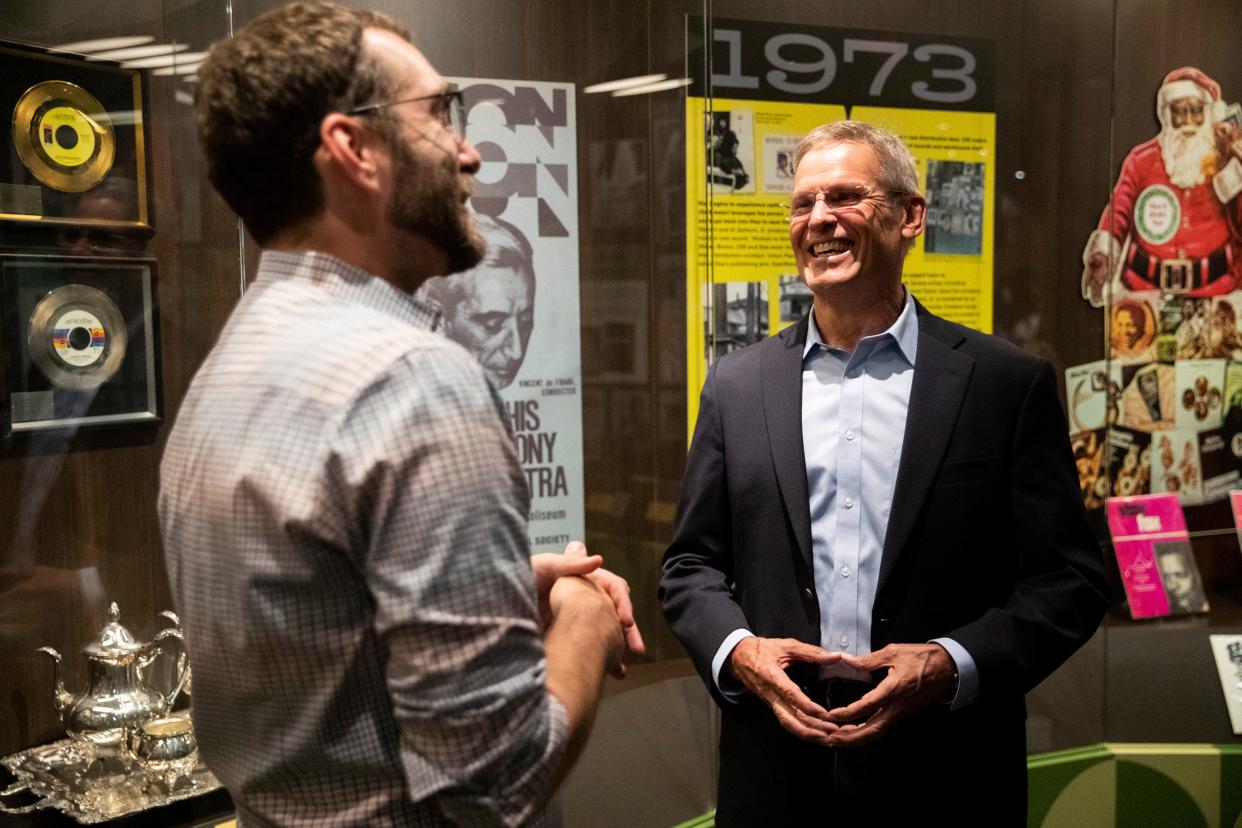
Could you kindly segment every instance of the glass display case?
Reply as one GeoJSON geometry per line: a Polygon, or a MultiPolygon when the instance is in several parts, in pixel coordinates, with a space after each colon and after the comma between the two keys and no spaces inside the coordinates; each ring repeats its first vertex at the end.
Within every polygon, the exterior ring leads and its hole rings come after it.
{"type": "MultiPolygon", "coordinates": [[[[1242,293],[1201,289],[1231,275],[1242,217],[1225,146],[1214,169],[1189,170],[1159,191],[1132,169],[1134,154],[1173,123],[1160,109],[1193,85],[1205,105],[1177,120],[1242,121],[1242,66],[1235,56],[1242,20],[1230,0],[1147,3],[1131,0],[821,4],[719,0],[351,1],[395,16],[436,67],[467,93],[468,133],[485,158],[473,204],[499,245],[528,260],[524,316],[510,344],[480,358],[500,389],[532,492],[531,548],[552,549],[579,535],[630,583],[648,653],[624,682],[610,682],[593,738],[562,794],[566,825],[672,825],[710,811],[716,795],[714,707],[665,623],[655,594],[705,370],[714,358],[784,328],[808,310],[810,296],[796,276],[781,205],[791,182],[791,145],[813,125],[845,116],[887,123],[912,144],[929,204],[929,227],[907,264],[907,284],[930,309],[1004,338],[1050,361],[1060,375],[1081,479],[1113,590],[1114,607],[1092,641],[1028,697],[1033,809],[1055,817],[1062,789],[1039,788],[1036,774],[1068,749],[1096,750],[1074,760],[1099,766],[1103,744],[1166,743],[1216,747],[1216,769],[1239,740],[1230,727],[1208,636],[1242,633],[1242,559],[1226,491],[1240,487],[1229,415],[1242,386],[1242,293]],[[1189,552],[1209,607],[1135,621],[1105,521],[1104,498],[1176,488],[1185,511],[1189,552]],[[1161,249],[1186,221],[1205,227],[1187,251],[1161,249]],[[1191,445],[1193,484],[1169,481],[1191,445]],[[1126,267],[1144,271],[1149,283],[1126,282],[1126,267]]],[[[253,274],[259,249],[208,183],[194,133],[195,70],[208,46],[277,3],[253,0],[67,0],[57,4],[0,2],[0,88],[8,163],[0,166],[0,498],[9,505],[0,533],[0,756],[57,740],[65,732],[50,698],[51,670],[36,648],[74,649],[100,627],[115,600],[137,636],[150,638],[170,600],[155,509],[160,452],[190,381],[253,274]]],[[[227,798],[176,814],[183,824],[229,812],[227,798]]],[[[66,684],[85,685],[81,664],[66,660],[66,684]]]]}

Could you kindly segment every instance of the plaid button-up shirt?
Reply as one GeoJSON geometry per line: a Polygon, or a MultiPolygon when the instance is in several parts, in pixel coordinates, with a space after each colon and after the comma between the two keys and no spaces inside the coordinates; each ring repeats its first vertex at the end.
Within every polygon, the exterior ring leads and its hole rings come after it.
{"type": "Polygon", "coordinates": [[[511,824],[538,822],[567,738],[564,708],[546,692],[544,651],[525,532],[529,495],[503,420],[501,404],[470,354],[434,332],[438,312],[382,280],[322,253],[269,253],[182,403],[162,461],[159,509],[170,580],[193,666],[193,717],[202,756],[232,794],[245,826],[511,824]]]}

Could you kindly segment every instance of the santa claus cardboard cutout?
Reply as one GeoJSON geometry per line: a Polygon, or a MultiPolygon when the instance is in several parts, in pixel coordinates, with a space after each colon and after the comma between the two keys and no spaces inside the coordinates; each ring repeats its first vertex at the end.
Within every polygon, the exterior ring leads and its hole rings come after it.
{"type": "MultiPolygon", "coordinates": [[[[1109,445],[1124,449],[1120,462],[1112,451],[1102,488],[1128,494],[1150,485],[1151,491],[1176,491],[1186,505],[1225,497],[1223,488],[1205,486],[1199,471],[1199,448],[1210,437],[1213,475],[1228,473],[1236,481],[1242,466],[1242,438],[1242,399],[1235,405],[1224,386],[1242,352],[1242,138],[1237,105],[1226,107],[1218,83],[1195,67],[1182,67],[1166,74],[1155,97],[1160,134],[1132,149],[1124,160],[1111,198],[1083,251],[1082,297],[1096,307],[1109,306],[1106,316],[1107,371],[1122,371],[1114,399],[1105,404],[1109,445]]],[[[1101,500],[1086,493],[1083,498],[1090,507],[1101,500]]]]}
{"type": "Polygon", "coordinates": [[[1106,286],[1112,281],[1132,291],[1173,291],[1193,296],[1221,295],[1237,288],[1242,265],[1238,247],[1242,221],[1242,131],[1228,119],[1218,83],[1193,66],[1168,72],[1157,94],[1157,115],[1162,129],[1157,136],[1132,149],[1124,161],[1111,199],[1083,252],[1082,294],[1095,308],[1103,305],[1106,286]]]}

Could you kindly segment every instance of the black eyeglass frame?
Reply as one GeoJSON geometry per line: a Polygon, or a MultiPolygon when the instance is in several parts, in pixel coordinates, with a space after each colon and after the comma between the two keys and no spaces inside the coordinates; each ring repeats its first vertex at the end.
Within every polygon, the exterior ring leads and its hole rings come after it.
{"type": "Polygon", "coordinates": [[[464,137],[465,132],[464,113],[464,98],[462,90],[455,84],[449,84],[443,91],[426,95],[390,101],[371,102],[351,109],[345,114],[352,115],[363,115],[382,108],[407,103],[436,99],[443,102],[444,110],[439,115],[441,121],[460,137],[464,137]]]}

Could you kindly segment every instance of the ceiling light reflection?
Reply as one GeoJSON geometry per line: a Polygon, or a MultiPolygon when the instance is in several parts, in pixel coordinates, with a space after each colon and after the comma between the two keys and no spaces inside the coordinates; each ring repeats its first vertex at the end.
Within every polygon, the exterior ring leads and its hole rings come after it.
{"type": "Polygon", "coordinates": [[[199,64],[206,56],[207,52],[186,52],[180,54],[159,56],[123,62],[123,67],[134,69],[149,69],[180,66],[187,64],[199,64]]]}
{"type": "Polygon", "coordinates": [[[89,56],[89,60],[113,60],[120,61],[145,58],[156,56],[173,54],[188,49],[188,44],[175,44],[156,44],[131,48],[111,50],[95,53],[89,56]]]}
{"type": "Polygon", "coordinates": [[[655,93],[690,86],[694,80],[690,78],[676,78],[612,92],[612,97],[619,97],[655,93]]]}
{"type": "Polygon", "coordinates": [[[664,73],[659,73],[616,80],[590,85],[584,88],[583,92],[587,94],[609,92],[628,88],[641,86],[664,80],[668,75],[664,73]]]}
{"type": "Polygon", "coordinates": [[[158,68],[153,71],[151,75],[158,76],[192,75],[201,67],[201,61],[192,61],[183,64],[158,68]]]}
{"type": "Polygon", "coordinates": [[[114,50],[139,46],[150,43],[154,40],[154,36],[123,36],[85,40],[62,44],[51,47],[53,50],[85,54],[108,50],[114,50]]]}

